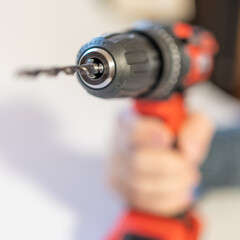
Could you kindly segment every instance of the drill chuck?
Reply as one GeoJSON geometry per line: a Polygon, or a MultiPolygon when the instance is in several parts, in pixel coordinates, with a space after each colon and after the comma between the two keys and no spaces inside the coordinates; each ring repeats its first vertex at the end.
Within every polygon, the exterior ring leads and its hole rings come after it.
{"type": "Polygon", "coordinates": [[[126,33],[105,35],[101,37],[95,38],[81,49],[78,55],[77,62],[79,65],[87,63],[91,58],[94,62],[103,64],[103,71],[101,74],[97,74],[92,80],[86,73],[82,71],[77,74],[80,81],[90,94],[104,98],[129,97],[136,98],[146,93],[154,84],[158,78],[161,67],[161,59],[160,54],[147,38],[137,33],[129,32],[126,33]]]}
{"type": "Polygon", "coordinates": [[[77,72],[78,78],[83,87],[92,95],[103,98],[121,98],[125,97],[138,98],[142,98],[154,100],[161,100],[169,98],[172,93],[183,90],[194,83],[206,80],[210,75],[213,65],[213,58],[217,48],[215,38],[209,33],[203,29],[180,23],[173,26],[163,26],[159,24],[151,22],[141,22],[132,29],[122,33],[108,34],[95,38],[80,49],[77,58],[77,65],[82,66],[91,63],[93,70],[91,73],[81,70],[77,72]],[[204,61],[208,65],[207,69],[202,68],[204,61]]]}
{"type": "Polygon", "coordinates": [[[82,55],[79,61],[79,64],[82,65],[91,63],[95,65],[95,72],[90,74],[90,73],[85,71],[81,71],[80,70],[79,75],[84,84],[89,87],[93,89],[101,89],[109,85],[113,79],[115,75],[115,63],[111,55],[106,51],[100,48],[90,48],[82,55]]]}

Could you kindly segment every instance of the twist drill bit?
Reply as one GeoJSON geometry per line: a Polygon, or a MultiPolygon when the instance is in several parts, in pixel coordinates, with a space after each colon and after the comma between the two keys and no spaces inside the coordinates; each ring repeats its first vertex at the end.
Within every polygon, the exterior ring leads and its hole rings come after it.
{"type": "Polygon", "coordinates": [[[44,69],[24,70],[22,70],[18,72],[18,76],[23,76],[36,77],[41,74],[45,74],[49,76],[56,76],[60,73],[62,72],[68,75],[73,75],[77,72],[79,71],[83,71],[87,73],[88,77],[92,78],[93,79],[95,78],[96,74],[101,73],[104,71],[103,66],[101,63],[99,64],[92,62],[94,61],[89,61],[88,63],[80,65],[67,66],[63,67],[56,67],[44,69]]]}

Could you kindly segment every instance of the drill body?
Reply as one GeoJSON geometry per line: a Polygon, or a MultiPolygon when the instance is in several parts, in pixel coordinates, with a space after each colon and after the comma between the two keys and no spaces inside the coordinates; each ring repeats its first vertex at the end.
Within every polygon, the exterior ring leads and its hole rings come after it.
{"type": "MultiPolygon", "coordinates": [[[[214,56],[218,50],[218,45],[213,35],[204,29],[183,23],[179,23],[169,26],[165,26],[157,23],[144,21],[137,24],[132,29],[122,33],[109,34],[98,37],[94,39],[81,48],[77,57],[77,65],[92,64],[92,69],[91,73],[84,71],[77,71],[78,78],[83,87],[92,95],[102,98],[135,98],[135,103],[134,108],[138,113],[146,115],[154,116],[166,122],[176,135],[187,114],[184,105],[184,90],[194,84],[208,80],[213,69],[214,63],[214,56]]],[[[200,224],[198,218],[190,211],[182,216],[174,218],[167,218],[154,216],[133,210],[129,210],[129,212],[125,214],[120,222],[107,238],[107,240],[194,240],[198,239],[200,228],[200,224]]]]}

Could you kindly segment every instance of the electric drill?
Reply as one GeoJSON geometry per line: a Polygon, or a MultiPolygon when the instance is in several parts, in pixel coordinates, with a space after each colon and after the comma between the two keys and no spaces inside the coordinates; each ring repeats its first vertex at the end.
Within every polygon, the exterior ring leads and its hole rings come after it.
{"type": "MultiPolygon", "coordinates": [[[[78,71],[77,74],[79,80],[83,87],[92,95],[103,98],[121,98],[130,97],[136,99],[135,104],[135,110],[141,114],[154,116],[164,120],[176,135],[187,114],[184,105],[183,93],[186,88],[200,82],[205,81],[209,78],[213,69],[214,61],[214,56],[218,50],[218,45],[213,35],[207,31],[201,28],[191,26],[185,23],[177,23],[171,26],[166,26],[156,23],[146,21],[139,23],[132,29],[123,33],[107,34],[94,39],[80,49],[77,59],[77,65],[90,64],[94,64],[95,73],[90,73],[86,71],[78,71]]],[[[174,218],[166,218],[153,216],[130,209],[129,213],[125,214],[119,224],[113,232],[107,239],[110,240],[193,240],[198,238],[200,226],[199,219],[190,211],[182,216],[174,218]]]]}
{"type": "MultiPolygon", "coordinates": [[[[166,123],[176,136],[180,128],[187,115],[184,105],[184,90],[194,84],[208,80],[212,72],[214,64],[214,57],[218,50],[218,45],[214,36],[209,32],[204,29],[180,22],[170,26],[162,25],[158,23],[147,21],[141,21],[135,25],[132,29],[122,33],[116,33],[103,35],[94,39],[82,47],[78,53],[76,66],[46,70],[38,70],[30,72],[23,72],[23,74],[34,75],[44,72],[51,75],[55,75],[62,71],[68,74],[72,74],[76,72],[80,83],[92,95],[102,98],[135,98],[134,109],[140,114],[154,116],[166,122],[166,123]]],[[[107,240],[194,240],[198,239],[201,225],[198,219],[195,215],[192,210],[175,217],[170,218],[155,216],[134,210],[130,210],[122,218],[120,222],[111,234],[107,238],[107,240]]]]}

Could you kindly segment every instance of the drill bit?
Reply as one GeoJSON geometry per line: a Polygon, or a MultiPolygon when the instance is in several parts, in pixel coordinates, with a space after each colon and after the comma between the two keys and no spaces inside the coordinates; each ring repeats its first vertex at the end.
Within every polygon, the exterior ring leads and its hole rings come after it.
{"type": "Polygon", "coordinates": [[[101,73],[103,73],[103,65],[88,61],[90,62],[85,64],[79,65],[68,66],[62,67],[57,67],[42,69],[26,70],[22,70],[18,72],[18,76],[23,76],[36,77],[41,74],[45,74],[49,76],[56,76],[60,73],[62,72],[68,75],[73,75],[78,71],[85,71],[90,78],[95,78],[96,74],[101,73]]]}

